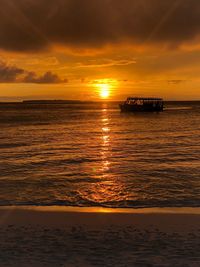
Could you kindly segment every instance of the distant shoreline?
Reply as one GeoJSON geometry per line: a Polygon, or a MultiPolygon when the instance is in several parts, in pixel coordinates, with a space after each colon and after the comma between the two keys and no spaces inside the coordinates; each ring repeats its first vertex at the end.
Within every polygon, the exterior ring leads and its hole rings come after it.
{"type": "MultiPolygon", "coordinates": [[[[50,105],[69,104],[84,104],[105,103],[119,103],[125,101],[123,100],[86,100],[88,101],[80,100],[23,100],[21,101],[0,101],[0,105],[12,104],[21,105],[41,105],[46,104],[50,105]]],[[[200,100],[165,100],[164,102],[169,104],[172,103],[199,103],[200,101],[200,100]]]]}

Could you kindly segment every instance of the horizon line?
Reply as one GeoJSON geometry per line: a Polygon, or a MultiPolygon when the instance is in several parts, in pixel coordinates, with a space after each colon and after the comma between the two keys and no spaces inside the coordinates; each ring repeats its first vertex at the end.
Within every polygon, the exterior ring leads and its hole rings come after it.
{"type": "MultiPolygon", "coordinates": [[[[55,103],[59,104],[60,103],[64,103],[65,101],[66,105],[68,103],[91,103],[98,102],[102,103],[109,102],[121,102],[125,100],[115,100],[107,99],[101,100],[103,99],[97,100],[89,100],[71,99],[32,99],[28,100],[26,99],[24,100],[16,100],[6,101],[0,100],[0,104],[12,104],[10,103],[17,104],[25,104],[38,103],[42,104],[49,103],[55,103]]],[[[164,100],[164,102],[200,102],[200,99],[184,100],[176,100],[170,99],[172,100],[164,100]]]]}

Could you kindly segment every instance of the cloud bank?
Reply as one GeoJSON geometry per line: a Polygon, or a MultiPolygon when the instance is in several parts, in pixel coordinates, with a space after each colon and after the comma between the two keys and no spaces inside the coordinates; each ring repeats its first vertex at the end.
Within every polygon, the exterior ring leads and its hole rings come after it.
{"type": "Polygon", "coordinates": [[[60,44],[68,47],[91,48],[96,48],[101,47],[107,44],[114,44],[124,42],[135,45],[148,44],[158,44],[162,43],[174,46],[193,40],[200,35],[200,0],[169,0],[165,1],[157,0],[75,0],[37,0],[0,0],[0,48],[5,50],[22,52],[43,50],[53,45],[60,44]]]}
{"type": "Polygon", "coordinates": [[[47,72],[42,75],[38,75],[34,72],[27,71],[23,69],[11,65],[11,66],[5,63],[0,61],[0,83],[27,83],[46,84],[50,84],[67,83],[67,79],[61,79],[58,75],[53,73],[50,71],[47,72]]]}
{"type": "Polygon", "coordinates": [[[13,83],[11,82],[16,82],[17,77],[24,73],[24,70],[20,68],[14,66],[10,66],[5,63],[0,61],[0,83],[9,83],[7,82],[13,83]]]}

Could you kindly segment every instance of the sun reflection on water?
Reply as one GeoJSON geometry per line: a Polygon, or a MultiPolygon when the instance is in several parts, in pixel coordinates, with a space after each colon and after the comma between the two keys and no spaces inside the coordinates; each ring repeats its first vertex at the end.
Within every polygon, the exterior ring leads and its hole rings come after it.
{"type": "Polygon", "coordinates": [[[112,143],[113,139],[113,134],[111,126],[111,122],[112,118],[111,118],[109,109],[107,109],[107,105],[105,103],[101,111],[100,117],[98,123],[98,130],[100,130],[98,137],[98,157],[99,159],[98,164],[95,168],[93,172],[94,177],[98,179],[98,182],[91,184],[89,188],[87,187],[86,191],[81,192],[83,198],[93,202],[98,206],[99,205],[109,206],[109,202],[117,201],[120,197],[121,188],[122,184],[116,176],[112,169],[113,167],[112,143]]]}
{"type": "Polygon", "coordinates": [[[103,176],[105,177],[110,168],[109,154],[110,142],[110,136],[109,132],[110,132],[109,124],[109,120],[107,110],[105,107],[103,110],[102,108],[102,116],[101,120],[102,124],[102,143],[101,152],[102,166],[103,176]]]}

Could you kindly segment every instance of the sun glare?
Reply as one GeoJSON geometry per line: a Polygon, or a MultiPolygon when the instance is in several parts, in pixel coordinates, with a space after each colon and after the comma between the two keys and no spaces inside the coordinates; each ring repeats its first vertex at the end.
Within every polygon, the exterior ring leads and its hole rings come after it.
{"type": "Polygon", "coordinates": [[[117,80],[111,79],[99,79],[91,81],[91,86],[95,89],[94,93],[95,92],[96,97],[106,100],[106,99],[110,99],[112,98],[115,91],[118,86],[118,84],[117,80]]]}
{"type": "Polygon", "coordinates": [[[105,99],[109,97],[110,93],[110,86],[107,84],[99,84],[98,88],[99,86],[99,93],[101,98],[105,99]]]}

